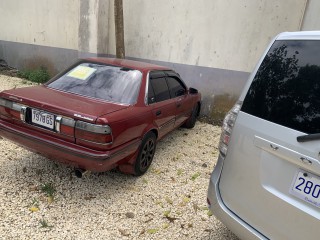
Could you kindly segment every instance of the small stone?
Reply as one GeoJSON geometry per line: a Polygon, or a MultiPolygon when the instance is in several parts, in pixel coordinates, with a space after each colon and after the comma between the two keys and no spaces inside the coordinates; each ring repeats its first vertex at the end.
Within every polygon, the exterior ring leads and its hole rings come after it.
{"type": "Polygon", "coordinates": [[[130,235],[127,231],[122,229],[118,229],[121,234],[121,235],[125,236],[129,236],[130,235]]]}
{"type": "Polygon", "coordinates": [[[35,185],[29,187],[29,191],[39,191],[39,187],[37,186],[33,186],[35,185]]]}
{"type": "Polygon", "coordinates": [[[205,163],[203,163],[202,166],[203,168],[207,168],[207,164],[205,163]]]}
{"type": "Polygon", "coordinates": [[[127,218],[134,218],[134,213],[132,212],[128,212],[125,214],[127,218]]]}

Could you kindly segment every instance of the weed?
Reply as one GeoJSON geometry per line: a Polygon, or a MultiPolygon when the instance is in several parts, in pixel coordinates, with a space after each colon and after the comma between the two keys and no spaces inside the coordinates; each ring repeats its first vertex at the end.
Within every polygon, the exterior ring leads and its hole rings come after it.
{"type": "Polygon", "coordinates": [[[56,191],[56,190],[52,184],[50,183],[46,183],[42,185],[41,186],[41,191],[44,193],[46,193],[48,197],[52,197],[53,199],[53,196],[56,191]]]}
{"type": "Polygon", "coordinates": [[[47,82],[50,78],[50,76],[46,68],[44,67],[40,67],[40,68],[33,70],[23,70],[18,72],[18,77],[24,78],[30,81],[37,83],[43,83],[47,82]]]}
{"type": "Polygon", "coordinates": [[[146,231],[150,234],[154,234],[160,230],[158,229],[149,229],[146,231]]]}
{"type": "Polygon", "coordinates": [[[31,212],[35,212],[39,211],[39,204],[38,200],[34,198],[32,201],[33,202],[29,205],[29,209],[31,212]]]}
{"type": "Polygon", "coordinates": [[[39,222],[41,226],[41,228],[51,228],[54,226],[49,225],[47,221],[45,220],[40,220],[39,222]]]}
{"type": "Polygon", "coordinates": [[[192,181],[195,181],[197,177],[198,178],[200,175],[200,173],[198,172],[194,174],[193,174],[191,178],[192,181]]]}
{"type": "Polygon", "coordinates": [[[164,216],[167,217],[168,217],[171,211],[172,210],[167,210],[164,212],[164,216]]]}
{"type": "Polygon", "coordinates": [[[28,206],[34,206],[38,208],[39,207],[39,203],[37,199],[33,198],[32,203],[28,206]]]}

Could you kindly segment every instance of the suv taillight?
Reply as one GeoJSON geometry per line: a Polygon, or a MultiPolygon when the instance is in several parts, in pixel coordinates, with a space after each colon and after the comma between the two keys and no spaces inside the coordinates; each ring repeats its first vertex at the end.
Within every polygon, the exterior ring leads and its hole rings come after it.
{"type": "Polygon", "coordinates": [[[108,144],[112,143],[112,139],[111,128],[107,125],[101,125],[93,124],[81,121],[77,121],[75,125],[75,138],[94,143],[104,144],[108,144]]]}
{"type": "Polygon", "coordinates": [[[242,104],[242,102],[237,102],[230,111],[229,111],[224,119],[222,127],[222,131],[220,139],[219,148],[220,154],[223,156],[221,157],[225,157],[227,153],[228,146],[230,139],[233,127],[242,104]]]}

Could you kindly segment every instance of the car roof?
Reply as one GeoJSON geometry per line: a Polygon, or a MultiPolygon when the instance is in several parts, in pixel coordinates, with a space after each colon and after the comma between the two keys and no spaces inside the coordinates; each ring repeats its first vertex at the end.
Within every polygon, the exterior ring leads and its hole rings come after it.
{"type": "Polygon", "coordinates": [[[320,40],[320,31],[300,31],[298,32],[284,32],[279,34],[276,38],[276,40],[320,40]]]}
{"type": "Polygon", "coordinates": [[[100,63],[108,64],[118,66],[130,68],[142,71],[145,70],[172,70],[172,69],[162,66],[148,63],[144,62],[129,60],[125,59],[109,58],[105,58],[100,57],[96,58],[87,58],[83,60],[85,60],[92,61],[100,63]]]}

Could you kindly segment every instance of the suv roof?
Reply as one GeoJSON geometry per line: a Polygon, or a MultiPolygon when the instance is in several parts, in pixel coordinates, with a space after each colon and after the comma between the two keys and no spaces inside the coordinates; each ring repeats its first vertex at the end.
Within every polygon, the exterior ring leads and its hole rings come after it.
{"type": "Polygon", "coordinates": [[[280,34],[276,36],[276,40],[304,40],[302,39],[309,40],[319,40],[320,38],[320,31],[303,31],[299,32],[286,32],[280,33],[280,34]]]}

